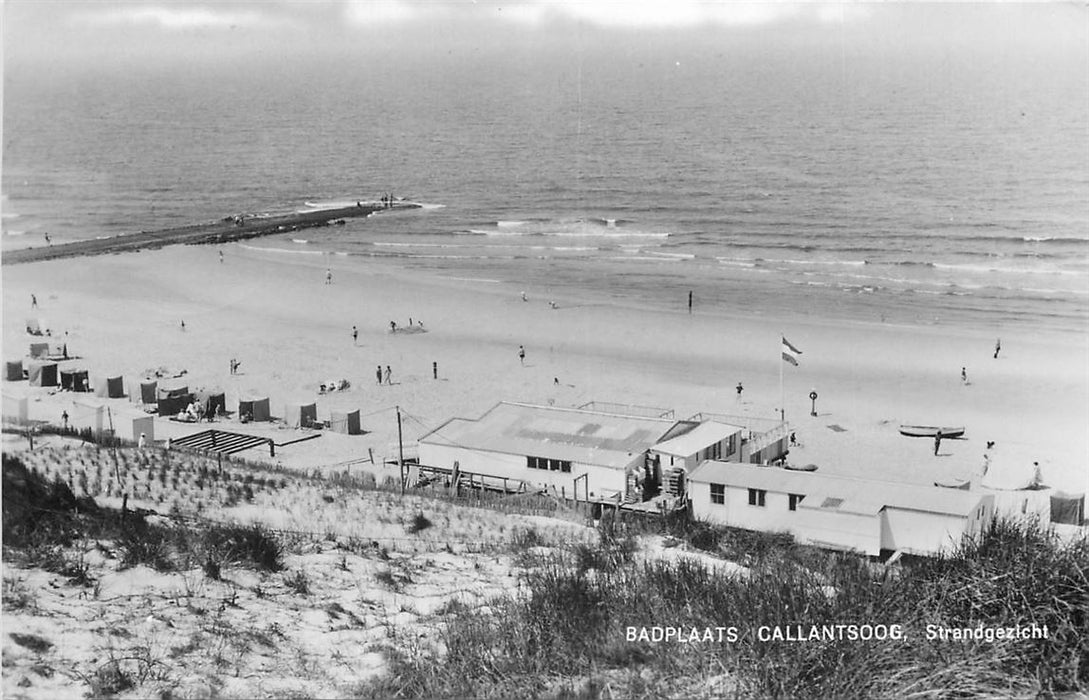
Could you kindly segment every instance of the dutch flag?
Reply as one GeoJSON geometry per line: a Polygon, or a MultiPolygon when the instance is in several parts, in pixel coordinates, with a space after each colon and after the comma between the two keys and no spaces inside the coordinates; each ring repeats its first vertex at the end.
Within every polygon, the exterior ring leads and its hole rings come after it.
{"type": "Polygon", "coordinates": [[[785,338],[785,336],[782,336],[782,360],[794,366],[798,366],[798,361],[797,356],[803,353],[798,349],[785,338]]]}

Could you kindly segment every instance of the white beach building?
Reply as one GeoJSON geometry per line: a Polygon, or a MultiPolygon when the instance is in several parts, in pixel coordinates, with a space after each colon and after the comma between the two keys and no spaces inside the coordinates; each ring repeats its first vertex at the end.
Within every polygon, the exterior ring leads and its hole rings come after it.
{"type": "Polygon", "coordinates": [[[958,544],[964,536],[979,536],[994,518],[994,496],[980,492],[851,478],[717,461],[705,461],[689,475],[688,493],[693,516],[713,523],[752,530],[791,533],[798,542],[877,555],[883,550],[930,556],[958,544]]]}
{"type": "Polygon", "coordinates": [[[658,417],[638,416],[583,409],[501,402],[476,419],[454,418],[418,439],[420,466],[476,475],[489,487],[516,490],[520,482],[529,490],[546,488],[563,497],[594,501],[631,502],[643,500],[643,483],[649,474],[661,482],[661,472],[655,473],[651,450],[660,443],[685,460],[694,455],[721,454],[735,430],[715,426],[701,430],[701,424],[658,417]],[[688,434],[694,436],[682,444],[673,441],[688,434]]]}

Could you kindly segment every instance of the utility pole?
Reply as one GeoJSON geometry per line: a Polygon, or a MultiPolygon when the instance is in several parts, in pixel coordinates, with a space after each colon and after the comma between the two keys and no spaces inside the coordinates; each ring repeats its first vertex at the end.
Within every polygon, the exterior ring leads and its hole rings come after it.
{"type": "Polygon", "coordinates": [[[396,407],[398,434],[398,445],[399,451],[398,458],[398,462],[400,474],[400,492],[403,497],[405,488],[405,479],[403,453],[402,429],[401,414],[398,405],[396,407]]]}

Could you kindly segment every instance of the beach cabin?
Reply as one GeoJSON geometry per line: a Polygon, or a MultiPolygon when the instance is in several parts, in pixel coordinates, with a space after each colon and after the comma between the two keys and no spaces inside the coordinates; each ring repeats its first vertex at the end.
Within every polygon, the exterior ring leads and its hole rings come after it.
{"type": "Polygon", "coordinates": [[[240,419],[258,422],[271,421],[270,405],[268,396],[247,396],[239,398],[239,404],[238,415],[240,419]]]}
{"type": "Polygon", "coordinates": [[[120,398],[124,396],[124,382],[122,376],[96,377],[95,388],[95,395],[101,398],[120,398]]]}
{"type": "Polygon", "coordinates": [[[14,361],[5,361],[5,373],[4,377],[6,381],[20,381],[24,379],[23,368],[23,364],[22,360],[18,360],[14,361]]]}
{"type": "Polygon", "coordinates": [[[58,366],[56,362],[37,360],[31,360],[28,365],[28,379],[31,386],[49,387],[58,385],[58,366]]]}
{"type": "Polygon", "coordinates": [[[362,433],[360,415],[360,411],[358,409],[350,411],[331,411],[330,430],[340,433],[344,433],[350,435],[357,435],[362,433]]]}
{"type": "Polygon", "coordinates": [[[138,389],[131,392],[132,397],[139,400],[139,403],[146,404],[156,404],[158,400],[158,393],[157,395],[158,384],[156,380],[146,379],[139,382],[138,389]]]}
{"type": "Polygon", "coordinates": [[[682,422],[677,427],[688,425],[688,430],[673,430],[649,450],[649,469],[672,495],[681,496],[684,492],[684,478],[704,460],[740,461],[743,428],[714,421],[700,423],[682,422]]]}
{"type": "Polygon", "coordinates": [[[313,426],[317,421],[317,409],[315,403],[290,403],[285,405],[284,418],[284,422],[287,426],[295,428],[307,428],[313,426]]]}
{"type": "Polygon", "coordinates": [[[106,406],[96,398],[89,397],[73,398],[72,406],[69,411],[70,417],[70,425],[75,428],[90,428],[97,434],[102,434],[104,427],[104,421],[106,417],[106,406]]]}
{"type": "Polygon", "coordinates": [[[456,467],[460,473],[480,475],[497,488],[509,487],[514,491],[520,483],[528,489],[547,489],[559,496],[581,500],[622,502],[643,499],[642,494],[632,488],[645,471],[648,451],[678,423],[670,419],[613,414],[579,409],[500,402],[476,419],[453,418],[419,439],[419,459],[421,466],[450,470],[456,467]]]}
{"type": "Polygon", "coordinates": [[[28,423],[29,417],[29,401],[27,396],[5,393],[2,394],[2,412],[3,422],[24,425],[28,423]]]}
{"type": "Polygon", "coordinates": [[[142,434],[145,439],[145,446],[151,446],[155,440],[154,423],[154,419],[151,415],[132,419],[132,429],[133,441],[138,443],[142,434]]]}
{"type": "Polygon", "coordinates": [[[217,389],[210,389],[206,390],[198,390],[195,394],[195,400],[204,408],[205,416],[211,418],[220,415],[226,414],[226,397],[225,393],[217,389]]]}
{"type": "Polygon", "coordinates": [[[689,474],[688,492],[693,516],[718,524],[757,531],[790,533],[800,542],[828,548],[856,551],[875,556],[885,550],[930,556],[954,546],[965,536],[979,536],[994,518],[994,498],[987,493],[835,476],[738,463],[706,461],[689,474]]]}
{"type": "Polygon", "coordinates": [[[62,389],[77,392],[85,392],[89,391],[89,377],[88,370],[71,368],[60,371],[60,385],[62,389]]]}
{"type": "Polygon", "coordinates": [[[163,417],[174,416],[183,411],[192,403],[192,397],[187,384],[172,382],[158,385],[156,402],[158,414],[163,417]]]}

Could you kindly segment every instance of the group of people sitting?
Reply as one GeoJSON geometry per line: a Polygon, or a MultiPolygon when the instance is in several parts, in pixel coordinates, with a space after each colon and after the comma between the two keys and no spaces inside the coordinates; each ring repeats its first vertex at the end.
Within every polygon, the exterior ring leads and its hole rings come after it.
{"type": "Polygon", "coordinates": [[[329,380],[320,384],[319,387],[319,394],[324,394],[339,391],[343,391],[350,388],[350,382],[346,379],[342,379],[340,380],[329,380]]]}
{"type": "Polygon", "coordinates": [[[175,417],[175,421],[188,422],[199,422],[205,419],[209,422],[213,422],[217,409],[210,398],[207,406],[194,399],[184,410],[179,412],[175,417]]]}

